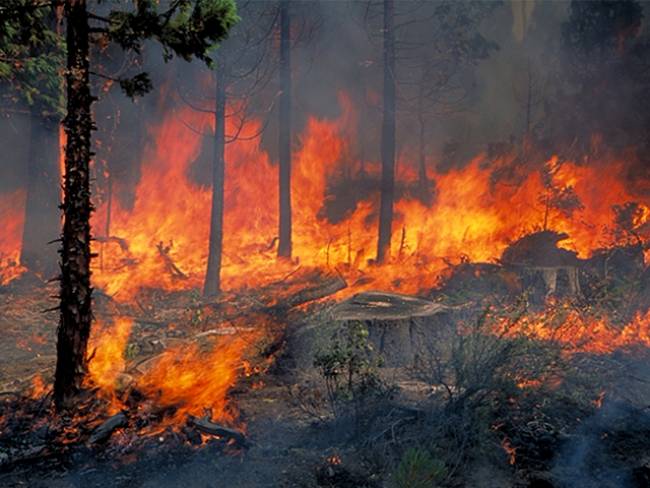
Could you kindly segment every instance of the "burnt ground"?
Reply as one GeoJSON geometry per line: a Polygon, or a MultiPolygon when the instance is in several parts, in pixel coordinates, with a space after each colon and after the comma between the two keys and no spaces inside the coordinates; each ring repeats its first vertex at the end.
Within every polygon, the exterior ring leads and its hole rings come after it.
{"type": "MultiPolygon", "coordinates": [[[[293,375],[276,366],[273,373],[241,382],[230,395],[239,412],[251,444],[245,449],[231,449],[219,442],[209,443],[199,448],[193,448],[168,438],[162,443],[153,438],[149,445],[135,456],[130,454],[111,457],[102,452],[102,448],[82,447],[60,458],[21,463],[0,472],[0,487],[102,487],[106,486],[131,487],[189,486],[206,487],[243,487],[314,486],[316,468],[324,463],[327,456],[344,452],[346,448],[333,450],[329,446],[343,443],[332,441],[332,431],[323,429],[314,418],[299,407],[290,392],[293,375]],[[261,381],[264,387],[252,386],[261,381]]],[[[15,392],[29,391],[34,377],[51,378],[54,368],[57,313],[45,310],[52,307],[55,288],[24,280],[4,288],[0,294],[0,332],[5,340],[0,342],[0,391],[6,400],[15,392]]],[[[100,295],[97,299],[96,314],[100,320],[118,311],[100,295]]],[[[136,328],[134,333],[149,334],[152,324],[144,324],[136,328]]],[[[182,335],[175,329],[173,336],[182,335]]]]}
{"type": "MultiPolygon", "coordinates": [[[[17,464],[9,468],[0,466],[0,486],[7,487],[211,487],[333,487],[394,486],[388,481],[396,463],[395,454],[439,434],[429,434],[428,426],[435,423],[439,410],[426,413],[427,400],[436,392],[401,371],[384,372],[396,388],[390,401],[367,432],[360,433],[348,417],[317,419],[324,411],[307,408],[314,398],[324,404],[322,379],[292,349],[291,331],[300,329],[306,323],[321,323],[324,306],[317,305],[286,317],[290,340],[272,368],[260,376],[242,379],[231,393],[231,400],[239,408],[250,445],[245,448],[233,448],[216,439],[196,448],[171,436],[147,439],[135,453],[82,444],[61,457],[17,464]]],[[[607,356],[577,355],[572,366],[581,371],[570,379],[562,391],[527,390],[516,397],[505,391],[493,398],[491,428],[497,426],[498,436],[491,432],[480,438],[483,445],[462,460],[456,474],[439,486],[467,486],[480,488],[535,487],[593,487],[632,488],[650,485],[650,448],[646,448],[650,427],[650,354],[645,350],[619,351],[607,356]],[[516,460],[512,465],[501,444],[506,438],[516,449],[516,460]],[[585,376],[598,376],[600,381],[586,389],[585,376]],[[595,406],[600,389],[608,391],[602,406],[595,406]]],[[[31,283],[17,284],[0,292],[0,332],[5,339],[0,344],[0,380],[4,399],[27,387],[35,374],[50,377],[54,364],[56,312],[42,312],[52,305],[53,288],[33,288],[31,283]]],[[[159,326],[159,318],[167,312],[159,303],[159,310],[151,313],[151,323],[138,325],[134,333],[149,337],[154,327],[158,338],[168,333],[159,326]]],[[[97,308],[99,318],[125,311],[99,294],[97,308]]],[[[175,329],[171,335],[182,338],[185,332],[175,329]]],[[[138,306],[149,310],[146,303],[138,306]]]]}

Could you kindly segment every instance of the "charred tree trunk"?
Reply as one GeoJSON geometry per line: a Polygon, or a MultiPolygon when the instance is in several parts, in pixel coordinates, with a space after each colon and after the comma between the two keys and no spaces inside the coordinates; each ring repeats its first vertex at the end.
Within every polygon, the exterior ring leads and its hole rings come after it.
{"type": "Polygon", "coordinates": [[[384,66],[383,112],[382,125],[381,148],[382,169],[380,197],[379,229],[377,253],[377,263],[383,263],[389,255],[390,249],[392,229],[394,195],[395,151],[395,53],[394,30],[394,0],[384,0],[383,58],[384,66]]]}
{"type": "Polygon", "coordinates": [[[290,23],[289,0],[281,0],[280,5],[280,76],[281,90],[279,108],[279,234],[278,257],[291,257],[292,251],[291,179],[291,63],[290,40],[290,23]]]}
{"type": "Polygon", "coordinates": [[[224,191],[225,167],[225,110],[226,100],[224,64],[222,60],[218,60],[216,74],[216,99],[214,116],[215,122],[213,165],[212,199],[208,261],[204,285],[204,296],[216,296],[221,290],[220,278],[222,259],[224,191]]]}
{"type": "Polygon", "coordinates": [[[58,122],[42,116],[36,108],[32,107],[30,115],[31,123],[30,145],[29,149],[27,193],[20,262],[30,270],[40,274],[45,278],[50,278],[57,273],[57,258],[56,247],[47,244],[57,238],[59,231],[59,214],[58,209],[60,181],[60,172],[58,164],[59,145],[58,122]]]}
{"type": "Polygon", "coordinates": [[[63,123],[67,134],[65,154],[64,200],[62,205],[64,221],[63,225],[61,259],[60,318],[57,341],[57,361],[55,374],[54,397],[57,408],[61,409],[71,406],[73,398],[81,389],[87,363],[87,344],[92,322],[90,272],[90,216],[92,211],[89,182],[89,165],[92,154],[90,149],[93,126],[91,107],[93,99],[90,93],[89,74],[89,27],[85,0],[68,0],[65,4],[65,14],[67,21],[66,43],[67,49],[67,113],[63,123]]]}

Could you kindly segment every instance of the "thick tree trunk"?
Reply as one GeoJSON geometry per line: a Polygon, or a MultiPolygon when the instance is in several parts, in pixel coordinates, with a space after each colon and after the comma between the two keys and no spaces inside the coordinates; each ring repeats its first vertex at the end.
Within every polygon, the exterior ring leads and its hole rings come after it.
{"type": "Polygon", "coordinates": [[[60,319],[57,341],[57,362],[55,374],[54,399],[58,409],[69,407],[76,394],[80,391],[86,370],[87,358],[87,345],[92,320],[90,274],[90,216],[92,211],[89,183],[89,163],[92,155],[90,150],[93,125],[91,110],[92,100],[89,82],[89,30],[85,0],[68,0],[65,4],[65,14],[67,21],[66,43],[67,49],[67,113],[64,122],[67,138],[65,156],[64,199],[62,207],[64,216],[61,255],[60,319]]]}
{"type": "Polygon", "coordinates": [[[55,120],[45,119],[35,108],[31,108],[31,129],[28,166],[27,196],[20,261],[22,265],[46,278],[52,278],[57,272],[57,256],[56,247],[47,243],[56,239],[59,233],[59,214],[58,210],[60,181],[60,173],[58,163],[59,150],[58,145],[58,124],[55,120]]]}
{"type": "Polygon", "coordinates": [[[281,0],[280,5],[280,77],[281,89],[279,111],[279,234],[278,257],[291,257],[292,251],[291,184],[291,66],[290,39],[290,16],[288,0],[281,0]]]}
{"type": "Polygon", "coordinates": [[[225,110],[226,100],[224,63],[218,60],[216,75],[216,91],[214,147],[213,164],[212,199],[209,246],[208,261],[204,285],[204,296],[216,296],[221,290],[220,278],[222,259],[223,225],[224,190],[225,166],[225,110]]]}
{"type": "Polygon", "coordinates": [[[377,255],[377,263],[383,263],[390,253],[393,214],[395,159],[395,55],[394,32],[394,0],[384,0],[384,19],[383,42],[384,78],[383,107],[381,150],[382,167],[380,201],[379,228],[377,255]]]}
{"type": "Polygon", "coordinates": [[[331,312],[334,323],[347,326],[353,323],[362,322],[368,329],[368,340],[373,347],[373,351],[381,357],[385,366],[392,367],[413,367],[418,357],[426,356],[430,345],[437,342],[453,323],[450,309],[440,304],[412,296],[385,292],[368,291],[357,294],[334,307],[331,312]]]}

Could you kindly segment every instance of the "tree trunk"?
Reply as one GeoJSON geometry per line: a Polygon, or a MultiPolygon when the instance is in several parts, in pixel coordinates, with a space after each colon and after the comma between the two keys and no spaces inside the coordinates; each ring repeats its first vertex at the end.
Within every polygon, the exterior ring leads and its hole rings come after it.
{"type": "Polygon", "coordinates": [[[27,197],[20,260],[21,264],[46,278],[50,278],[57,274],[57,256],[56,247],[47,243],[56,239],[59,233],[59,214],[58,209],[60,181],[60,173],[58,163],[58,121],[44,118],[33,106],[30,115],[30,141],[28,165],[27,197]]]}
{"type": "Polygon", "coordinates": [[[212,198],[208,261],[204,285],[204,296],[216,296],[221,290],[220,278],[222,259],[224,191],[225,165],[225,112],[226,100],[224,62],[218,58],[216,72],[216,100],[214,116],[215,122],[213,165],[212,198]]]}
{"type": "Polygon", "coordinates": [[[87,345],[92,320],[90,274],[90,216],[92,211],[89,182],[89,165],[92,154],[90,149],[93,126],[91,107],[93,99],[90,94],[89,73],[89,29],[85,0],[67,0],[65,4],[67,60],[66,80],[67,84],[67,112],[64,122],[67,138],[65,153],[64,199],[62,207],[64,220],[63,225],[61,260],[60,315],[57,342],[57,361],[55,374],[54,397],[58,410],[70,407],[75,396],[81,389],[87,363],[87,345]]]}
{"type": "Polygon", "coordinates": [[[377,252],[377,263],[384,263],[390,252],[393,214],[395,159],[395,56],[394,33],[394,0],[384,0],[384,19],[383,42],[384,76],[383,110],[382,129],[381,152],[382,165],[378,243],[377,252]]]}
{"type": "Polygon", "coordinates": [[[428,180],[426,168],[426,127],[423,113],[422,112],[422,100],[420,100],[420,108],[418,114],[419,136],[419,147],[418,182],[422,191],[426,191],[428,187],[428,180]]]}
{"type": "Polygon", "coordinates": [[[106,216],[104,226],[104,233],[105,241],[100,242],[100,270],[103,271],[104,269],[105,243],[109,241],[111,236],[110,232],[111,226],[112,210],[113,188],[113,176],[110,169],[107,165],[106,178],[107,178],[106,187],[106,216]]]}
{"type": "Polygon", "coordinates": [[[292,251],[291,185],[291,64],[290,41],[290,16],[288,0],[280,0],[280,77],[281,89],[279,109],[279,236],[278,257],[291,257],[292,251]]]}

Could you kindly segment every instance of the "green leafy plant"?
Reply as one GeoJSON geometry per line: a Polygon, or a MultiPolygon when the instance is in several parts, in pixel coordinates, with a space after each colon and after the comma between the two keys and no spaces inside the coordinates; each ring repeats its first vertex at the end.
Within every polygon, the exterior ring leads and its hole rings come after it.
{"type": "Polygon", "coordinates": [[[432,456],[427,450],[420,448],[409,448],[402,457],[392,476],[392,485],[396,488],[431,488],[439,485],[447,477],[447,469],[444,462],[432,456]]]}
{"type": "Polygon", "coordinates": [[[381,360],[373,351],[372,346],[368,340],[369,333],[365,325],[361,322],[351,322],[335,333],[332,342],[326,350],[317,353],[313,364],[318,370],[325,383],[330,407],[335,417],[342,414],[352,406],[358,415],[362,407],[362,403],[371,398],[385,395],[389,390],[378,374],[378,369],[381,365],[381,360]]]}

